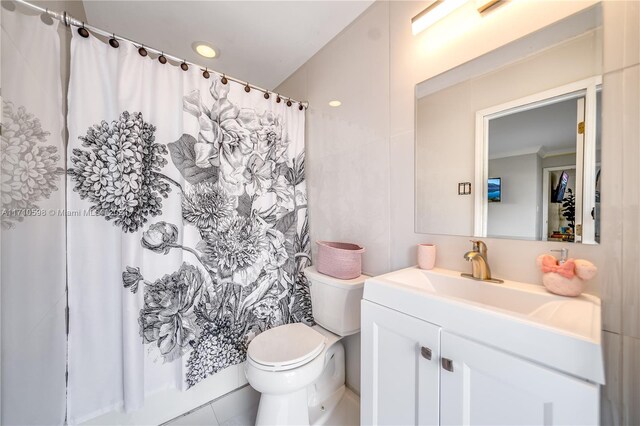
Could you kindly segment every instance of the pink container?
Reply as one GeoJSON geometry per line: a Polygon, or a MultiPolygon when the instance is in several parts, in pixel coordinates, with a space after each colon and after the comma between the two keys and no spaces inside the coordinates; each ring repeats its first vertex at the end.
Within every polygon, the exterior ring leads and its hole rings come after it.
{"type": "Polygon", "coordinates": [[[354,279],[361,275],[361,257],[365,249],[358,245],[349,243],[335,242],[317,241],[318,249],[316,267],[318,272],[340,279],[354,279]]]}
{"type": "Polygon", "coordinates": [[[436,255],[436,246],[433,244],[418,244],[417,249],[417,259],[419,268],[427,270],[433,269],[435,265],[436,255]]]}

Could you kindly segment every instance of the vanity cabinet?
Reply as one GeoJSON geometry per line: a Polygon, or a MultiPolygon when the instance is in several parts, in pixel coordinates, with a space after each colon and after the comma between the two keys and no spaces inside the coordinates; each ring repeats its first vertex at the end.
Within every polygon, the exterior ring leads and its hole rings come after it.
{"type": "Polygon", "coordinates": [[[363,299],[362,306],[362,366],[361,423],[365,425],[452,425],[597,424],[599,401],[598,385],[551,369],[449,332],[437,325],[363,299]]]}
{"type": "Polygon", "coordinates": [[[361,353],[362,360],[361,425],[429,425],[438,423],[439,401],[439,355],[440,328],[432,324],[364,300],[361,313],[362,323],[361,335],[362,341],[361,353]]]}
{"type": "Polygon", "coordinates": [[[547,368],[495,349],[449,333],[443,330],[441,334],[441,364],[450,362],[450,371],[442,367],[440,375],[441,408],[440,425],[519,425],[530,424],[541,425],[564,424],[585,425],[594,424],[594,419],[599,419],[599,402],[597,385],[547,368]]]}

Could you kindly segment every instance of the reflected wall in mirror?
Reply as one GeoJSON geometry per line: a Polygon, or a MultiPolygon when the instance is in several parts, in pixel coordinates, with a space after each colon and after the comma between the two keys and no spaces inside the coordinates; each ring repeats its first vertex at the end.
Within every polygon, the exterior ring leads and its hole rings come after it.
{"type": "Polygon", "coordinates": [[[416,85],[416,232],[424,233],[536,240],[599,243],[600,112],[602,53],[601,9],[598,5],[420,84],[416,85]],[[474,182],[470,195],[459,194],[458,187],[461,182],[474,182]]]}

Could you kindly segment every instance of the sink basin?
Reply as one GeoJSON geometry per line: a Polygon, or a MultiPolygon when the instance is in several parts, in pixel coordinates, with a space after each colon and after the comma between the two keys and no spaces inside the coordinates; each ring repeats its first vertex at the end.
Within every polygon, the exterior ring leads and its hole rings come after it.
{"type": "Polygon", "coordinates": [[[542,286],[508,280],[501,284],[478,281],[462,277],[459,272],[436,268],[428,271],[413,267],[371,278],[366,281],[363,298],[436,324],[450,331],[515,354],[535,362],[596,383],[604,384],[604,374],[601,343],[601,320],[600,301],[596,296],[587,295],[571,298],[551,294],[542,286]]]}
{"type": "Polygon", "coordinates": [[[585,294],[579,298],[569,298],[552,294],[548,292],[541,286],[508,281],[500,284],[473,280],[462,277],[457,272],[439,269],[427,271],[418,269],[413,270],[425,276],[424,289],[440,296],[464,300],[469,302],[526,316],[533,320],[590,338],[594,337],[592,333],[600,331],[594,328],[593,320],[598,319],[593,316],[599,313],[599,299],[585,294]],[[580,318],[587,320],[576,320],[580,318]]]}

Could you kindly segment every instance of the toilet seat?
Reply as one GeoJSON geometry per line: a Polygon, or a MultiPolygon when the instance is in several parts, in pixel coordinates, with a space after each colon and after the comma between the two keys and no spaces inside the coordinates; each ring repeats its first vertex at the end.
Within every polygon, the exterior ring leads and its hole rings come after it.
{"type": "Polygon", "coordinates": [[[300,323],[293,323],[280,326],[266,331],[260,334],[252,340],[247,352],[248,361],[258,369],[272,371],[280,371],[293,369],[308,363],[317,357],[324,350],[326,343],[326,338],[312,328],[300,323]]]}

